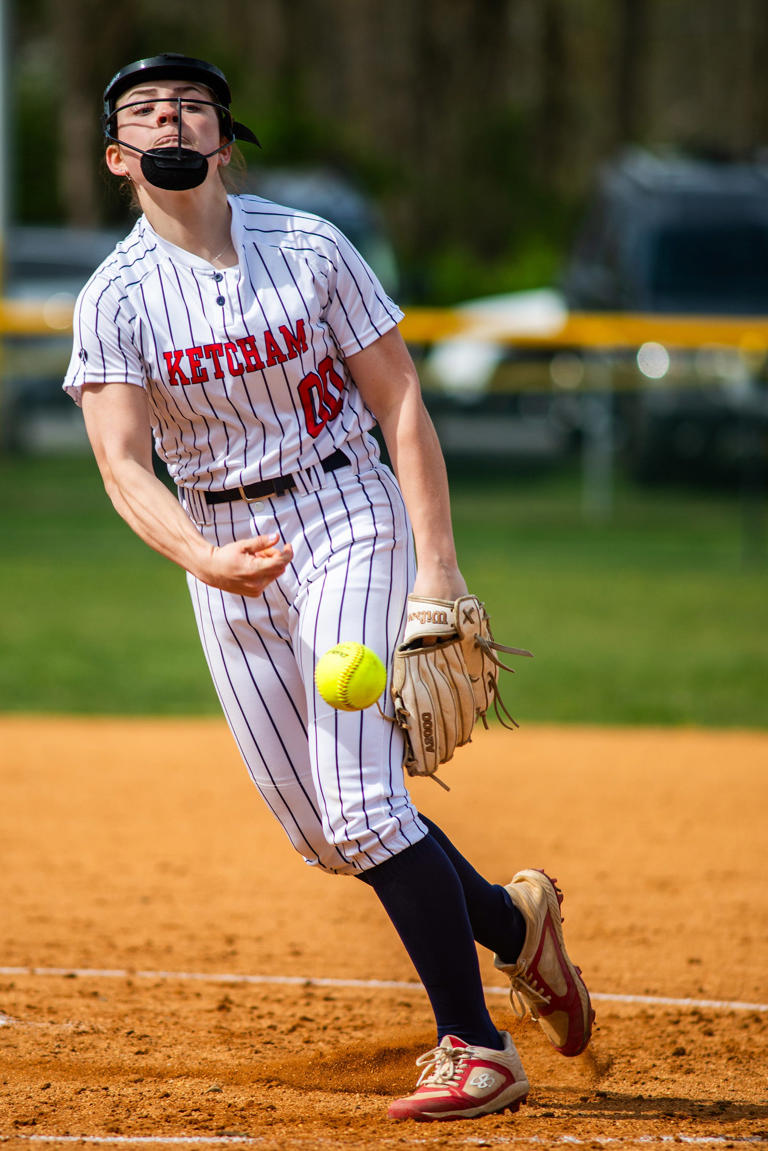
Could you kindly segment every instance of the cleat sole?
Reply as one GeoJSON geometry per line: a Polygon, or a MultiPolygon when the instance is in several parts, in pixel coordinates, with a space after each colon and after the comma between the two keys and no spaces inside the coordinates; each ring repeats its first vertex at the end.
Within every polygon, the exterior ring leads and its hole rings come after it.
{"type": "Polygon", "coordinates": [[[527,1102],[528,1096],[527,1094],[493,1111],[479,1111],[473,1114],[438,1114],[422,1113],[396,1117],[390,1116],[400,1121],[407,1119],[418,1122],[453,1122],[457,1121],[481,1119],[488,1115],[502,1115],[505,1111],[515,1115],[519,1111],[521,1106],[527,1102]]]}

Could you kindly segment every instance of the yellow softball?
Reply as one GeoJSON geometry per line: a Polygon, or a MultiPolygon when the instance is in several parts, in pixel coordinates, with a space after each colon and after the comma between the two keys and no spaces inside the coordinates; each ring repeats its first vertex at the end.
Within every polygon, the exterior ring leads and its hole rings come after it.
{"type": "Polygon", "coordinates": [[[336,645],[324,654],[317,663],[315,671],[315,683],[320,694],[327,703],[339,710],[352,711],[366,708],[375,702],[383,692],[386,684],[386,669],[375,652],[358,642],[346,641],[336,645]]]}

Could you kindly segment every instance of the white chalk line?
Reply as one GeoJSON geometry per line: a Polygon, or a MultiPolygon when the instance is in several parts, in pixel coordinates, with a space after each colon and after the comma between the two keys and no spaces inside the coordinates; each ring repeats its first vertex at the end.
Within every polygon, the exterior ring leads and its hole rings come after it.
{"type": "MultiPolygon", "coordinates": [[[[416,982],[271,975],[140,970],[21,966],[1,966],[0,976],[49,976],[95,978],[196,981],[216,983],[316,987],[330,987],[344,989],[422,991],[422,985],[416,982]]],[[[768,1004],[736,1001],[590,992],[592,1000],[598,1002],[631,1004],[645,1006],[671,1006],[685,1009],[700,1008],[723,1011],[737,1011],[768,1012],[768,1004]]],[[[508,995],[508,987],[485,986],[485,994],[508,995]]],[[[0,1024],[12,1022],[9,1017],[0,1015],[0,1024]]]]}
{"type": "MultiPolygon", "coordinates": [[[[767,1142],[761,1136],[695,1135],[678,1133],[665,1135],[609,1136],[592,1136],[584,1138],[573,1136],[546,1137],[542,1136],[504,1137],[499,1145],[590,1146],[596,1145],[615,1146],[686,1144],[700,1146],[714,1146],[744,1144],[754,1145],[767,1142]]],[[[32,1143],[40,1143],[150,1146],[157,1145],[210,1146],[257,1146],[273,1141],[268,1137],[254,1136],[163,1136],[159,1135],[139,1136],[68,1136],[24,1134],[0,1135],[0,1143],[16,1140],[32,1143]]],[[[496,1141],[471,1138],[453,1139],[454,1143],[493,1145],[496,1141]]]]}

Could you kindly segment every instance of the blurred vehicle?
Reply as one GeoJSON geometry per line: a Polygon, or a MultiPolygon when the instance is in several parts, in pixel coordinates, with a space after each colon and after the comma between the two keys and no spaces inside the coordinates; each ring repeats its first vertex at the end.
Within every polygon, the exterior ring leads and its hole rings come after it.
{"type": "Polygon", "coordinates": [[[377,275],[387,293],[395,299],[400,291],[400,276],[395,250],[373,201],[348,179],[338,173],[326,168],[309,167],[305,168],[250,168],[243,191],[256,194],[275,202],[320,216],[336,225],[358,249],[377,275]]]}
{"type": "MultiPolygon", "coordinates": [[[[736,163],[692,156],[662,155],[632,148],[601,171],[594,197],[565,273],[563,289],[567,306],[573,311],[609,311],[708,316],[768,315],[768,162],[736,163]]],[[[635,473],[648,479],[673,474],[722,476],[739,474],[764,447],[768,418],[764,349],[743,356],[737,349],[709,346],[688,350],[668,349],[652,338],[631,357],[614,357],[611,380],[619,401],[626,451],[635,473]]]]}
{"type": "MultiPolygon", "coordinates": [[[[509,294],[460,305],[459,312],[503,316],[505,324],[534,332],[571,312],[628,312],[707,316],[764,315],[768,314],[768,163],[737,164],[680,156],[662,156],[632,148],[604,166],[558,290],[509,294]]],[[[765,454],[768,435],[768,401],[764,348],[748,354],[714,345],[678,351],[650,338],[636,353],[593,354],[578,348],[535,355],[481,341],[440,341],[425,358],[425,379],[438,395],[498,411],[502,394],[519,393],[508,404],[511,444],[519,439],[522,412],[536,406],[539,426],[549,429],[552,450],[565,450],[581,438],[590,405],[579,400],[612,389],[615,442],[637,475],[648,479],[669,475],[736,476],[765,454]]]]}
{"type": "MultiPolygon", "coordinates": [[[[12,337],[4,341],[2,361],[2,446],[8,449],[31,451],[78,449],[85,444],[85,434],[81,417],[72,402],[61,390],[61,383],[70,358],[72,343],[71,332],[68,326],[60,335],[12,337]]],[[[6,237],[4,294],[11,299],[28,300],[53,309],[63,305],[73,305],[77,295],[87,279],[124,233],[120,231],[75,229],[50,226],[16,226],[10,228],[6,237]]]]}
{"type": "Polygon", "coordinates": [[[694,314],[738,315],[765,314],[768,307],[768,163],[738,163],[672,154],[667,156],[633,148],[602,168],[587,216],[578,235],[564,279],[564,291],[570,307],[579,309],[694,314]]]}

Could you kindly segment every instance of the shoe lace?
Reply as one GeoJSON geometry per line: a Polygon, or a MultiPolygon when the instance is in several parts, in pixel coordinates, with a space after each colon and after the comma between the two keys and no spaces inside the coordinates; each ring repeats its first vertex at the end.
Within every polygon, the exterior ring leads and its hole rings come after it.
{"type": "Polygon", "coordinates": [[[464,1065],[471,1052],[469,1048],[447,1048],[439,1046],[417,1058],[416,1065],[425,1067],[417,1081],[417,1086],[424,1084],[449,1084],[460,1076],[464,1065]]]}
{"type": "Polygon", "coordinates": [[[528,969],[524,963],[519,963],[506,971],[511,983],[510,999],[515,1015],[522,1020],[528,1012],[534,1021],[539,1021],[539,1009],[551,1003],[551,997],[528,969]]]}

